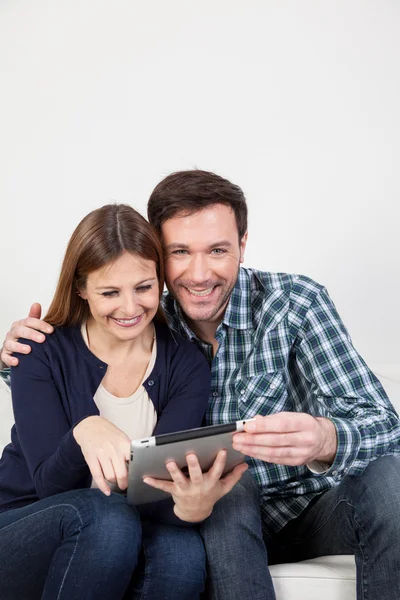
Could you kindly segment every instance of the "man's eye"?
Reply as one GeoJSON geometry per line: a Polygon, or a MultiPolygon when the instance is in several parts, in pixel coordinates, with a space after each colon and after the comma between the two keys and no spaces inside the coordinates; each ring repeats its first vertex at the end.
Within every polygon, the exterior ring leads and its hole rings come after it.
{"type": "Polygon", "coordinates": [[[187,250],[183,249],[178,249],[180,250],[174,250],[172,253],[172,254],[177,255],[182,255],[187,254],[187,250]]]}
{"type": "Polygon", "coordinates": [[[102,293],[102,295],[105,297],[111,297],[117,294],[117,291],[107,291],[102,293]]]}
{"type": "Polygon", "coordinates": [[[212,253],[215,254],[222,254],[226,252],[226,250],[222,248],[216,248],[212,250],[212,253]]]}
{"type": "Polygon", "coordinates": [[[136,289],[137,292],[144,292],[148,291],[152,289],[152,285],[144,285],[146,286],[141,286],[137,288],[136,289]]]}

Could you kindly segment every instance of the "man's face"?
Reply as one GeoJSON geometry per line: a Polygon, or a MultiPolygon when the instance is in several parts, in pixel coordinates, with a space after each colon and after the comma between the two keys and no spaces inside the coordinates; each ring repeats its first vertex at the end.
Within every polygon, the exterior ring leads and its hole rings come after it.
{"type": "Polygon", "coordinates": [[[236,282],[241,261],[242,263],[247,237],[247,232],[239,244],[237,227],[234,213],[230,207],[222,204],[215,204],[199,212],[186,216],[178,215],[166,221],[162,226],[162,238],[166,253],[166,282],[169,290],[178,302],[189,320],[196,322],[221,322],[232,290],[236,282]]]}

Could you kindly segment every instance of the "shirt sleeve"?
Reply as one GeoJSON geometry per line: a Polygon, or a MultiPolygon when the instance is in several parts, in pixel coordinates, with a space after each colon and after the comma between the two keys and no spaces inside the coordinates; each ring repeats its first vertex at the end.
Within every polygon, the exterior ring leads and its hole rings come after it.
{"type": "Polygon", "coordinates": [[[11,368],[11,384],[13,408],[18,439],[38,496],[42,498],[80,487],[86,487],[89,479],[89,471],[80,448],[73,435],[62,401],[61,396],[53,379],[50,364],[42,344],[33,344],[31,353],[27,355],[18,354],[19,366],[11,368]]]}
{"type": "Polygon", "coordinates": [[[400,433],[399,418],[379,381],[370,370],[355,349],[347,332],[325,288],[323,288],[315,298],[307,313],[299,332],[299,343],[296,350],[297,364],[311,387],[313,406],[306,406],[308,413],[328,417],[336,427],[338,445],[335,459],[329,470],[324,472],[325,475],[361,474],[371,461],[381,455],[394,453],[400,449],[400,433]]]}

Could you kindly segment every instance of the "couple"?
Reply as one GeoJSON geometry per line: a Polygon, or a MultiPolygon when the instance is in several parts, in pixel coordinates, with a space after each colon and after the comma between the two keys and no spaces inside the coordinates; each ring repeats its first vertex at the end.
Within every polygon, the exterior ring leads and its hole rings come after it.
{"type": "MultiPolygon", "coordinates": [[[[299,560],[327,554],[356,554],[358,598],[392,599],[400,597],[399,450],[400,430],[398,418],[379,382],[358,355],[325,289],[308,278],[241,268],[247,239],[247,206],[241,189],[226,180],[204,170],[173,173],[157,185],[149,200],[148,215],[163,244],[168,295],[162,301],[172,335],[157,312],[164,268],[155,241],[124,247],[124,223],[117,217],[105,240],[121,244],[115,253],[103,254],[95,265],[89,256],[78,272],[76,261],[65,259],[60,284],[46,320],[57,327],[44,344],[30,344],[29,340],[42,341],[53,329],[33,316],[12,326],[1,356],[7,365],[21,364],[12,373],[13,400],[17,427],[0,465],[0,550],[3,578],[9,586],[22,570],[18,552],[28,553],[30,585],[44,586],[43,597],[134,597],[197,598],[204,586],[204,548],[206,553],[208,590],[211,598],[271,600],[275,597],[267,563],[299,560]],[[202,475],[194,456],[188,458],[191,477],[187,478],[171,463],[172,482],[147,482],[170,492],[172,502],[150,507],[140,516],[115,493],[106,498],[110,482],[123,490],[127,483],[124,462],[132,427],[140,426],[140,436],[154,429],[159,433],[198,425],[205,409],[206,425],[258,416],[245,433],[235,435],[234,447],[248,456],[251,476],[242,467],[220,481],[224,457],[219,456],[210,472],[202,475]],[[42,536],[40,559],[29,557],[29,535],[42,536]],[[139,409],[126,407],[133,389],[141,398],[139,409]],[[211,367],[211,390],[207,407],[205,399],[210,376],[201,353],[211,367]]],[[[98,229],[88,227],[97,250],[98,229]]]]}

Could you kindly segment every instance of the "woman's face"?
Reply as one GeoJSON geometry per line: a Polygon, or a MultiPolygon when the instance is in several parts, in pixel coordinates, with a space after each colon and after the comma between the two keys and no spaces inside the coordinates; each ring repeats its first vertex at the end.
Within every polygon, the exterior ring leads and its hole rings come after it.
{"type": "Polygon", "coordinates": [[[159,286],[157,278],[155,263],[125,251],[117,260],[93,272],[88,275],[85,289],[80,291],[81,297],[87,300],[92,317],[96,324],[113,337],[121,341],[128,341],[138,338],[152,321],[157,311],[159,303],[159,286]]]}

